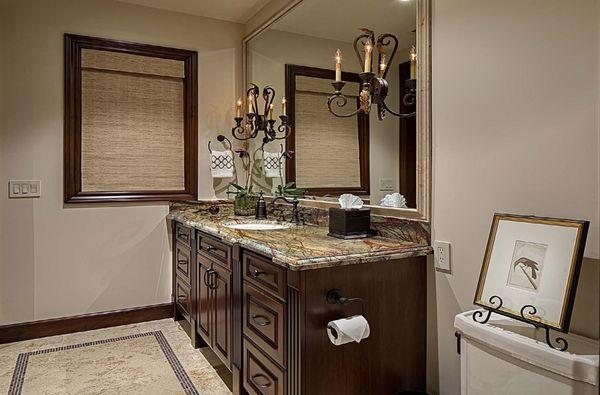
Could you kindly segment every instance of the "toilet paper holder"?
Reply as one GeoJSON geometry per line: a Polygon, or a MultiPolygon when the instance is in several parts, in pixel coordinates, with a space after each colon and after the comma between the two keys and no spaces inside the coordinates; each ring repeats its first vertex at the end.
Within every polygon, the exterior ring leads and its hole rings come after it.
{"type": "MultiPolygon", "coordinates": [[[[364,307],[364,301],[362,298],[358,297],[349,298],[342,295],[341,290],[337,289],[330,289],[326,294],[326,301],[330,304],[339,304],[344,306],[353,303],[360,303],[361,307],[361,313],[364,317],[365,308],[364,307]]],[[[331,330],[334,338],[338,339],[338,334],[336,330],[331,326],[327,324],[327,328],[331,330]]]]}
{"type": "Polygon", "coordinates": [[[341,290],[337,289],[330,289],[326,294],[326,299],[329,304],[339,304],[344,306],[353,303],[360,303],[361,307],[361,313],[364,317],[365,308],[364,305],[364,301],[362,298],[358,297],[349,298],[342,295],[341,290]]]}

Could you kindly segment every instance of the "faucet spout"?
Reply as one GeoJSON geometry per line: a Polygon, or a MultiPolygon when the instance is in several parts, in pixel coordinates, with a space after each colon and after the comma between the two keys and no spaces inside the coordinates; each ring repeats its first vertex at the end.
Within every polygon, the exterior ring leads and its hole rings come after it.
{"type": "Polygon", "coordinates": [[[299,201],[296,196],[291,200],[290,200],[283,196],[278,196],[273,199],[270,205],[271,209],[275,209],[275,204],[278,200],[282,200],[287,203],[292,205],[292,218],[288,221],[296,225],[303,225],[303,221],[300,217],[299,211],[298,209],[299,201]]]}

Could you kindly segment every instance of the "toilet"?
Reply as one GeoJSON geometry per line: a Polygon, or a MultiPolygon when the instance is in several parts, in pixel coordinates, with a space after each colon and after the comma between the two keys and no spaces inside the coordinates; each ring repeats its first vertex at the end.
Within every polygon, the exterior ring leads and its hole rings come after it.
{"type": "Polygon", "coordinates": [[[511,394],[528,395],[597,395],[599,374],[599,345],[598,341],[573,334],[567,334],[551,331],[551,340],[559,336],[565,338],[568,342],[569,346],[567,351],[554,350],[545,343],[545,331],[528,324],[494,313],[486,325],[475,322],[472,317],[474,310],[456,315],[454,323],[458,340],[457,350],[460,354],[461,366],[461,395],[507,395],[511,394]]]}

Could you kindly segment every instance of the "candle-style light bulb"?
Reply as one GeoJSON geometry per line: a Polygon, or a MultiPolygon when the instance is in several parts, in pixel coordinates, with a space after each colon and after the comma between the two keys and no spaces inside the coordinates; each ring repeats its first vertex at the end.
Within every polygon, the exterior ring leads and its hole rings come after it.
{"type": "Polygon", "coordinates": [[[340,82],[342,81],[341,74],[342,70],[341,69],[342,56],[339,47],[336,51],[335,56],[335,62],[336,60],[335,68],[335,80],[336,82],[340,82]]]}
{"type": "Polygon", "coordinates": [[[410,51],[410,78],[412,79],[416,79],[417,73],[417,54],[415,46],[413,45],[410,51]]]}
{"type": "Polygon", "coordinates": [[[387,67],[386,60],[386,55],[382,53],[379,67],[380,77],[381,78],[383,78],[385,71],[387,67]]]}
{"type": "Polygon", "coordinates": [[[269,120],[273,120],[274,119],[273,116],[274,105],[271,103],[269,106],[269,120]]]}
{"type": "Polygon", "coordinates": [[[287,115],[286,108],[287,107],[286,105],[287,101],[285,96],[283,97],[282,98],[282,103],[281,101],[282,111],[282,116],[286,116],[287,115]]]}
{"type": "Polygon", "coordinates": [[[370,38],[369,38],[365,44],[364,47],[365,56],[364,63],[364,72],[367,73],[371,72],[371,58],[373,47],[373,45],[370,38]]]}
{"type": "Polygon", "coordinates": [[[253,114],[254,112],[254,96],[251,92],[248,96],[248,112],[249,114],[253,114]]]}
{"type": "Polygon", "coordinates": [[[242,101],[241,97],[237,99],[236,106],[236,117],[239,118],[241,117],[241,111],[243,102],[242,101]]]}

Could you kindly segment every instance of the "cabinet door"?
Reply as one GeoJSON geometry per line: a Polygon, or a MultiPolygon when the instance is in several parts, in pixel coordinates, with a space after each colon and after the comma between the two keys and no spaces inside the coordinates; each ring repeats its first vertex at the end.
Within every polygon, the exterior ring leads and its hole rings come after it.
{"type": "Polygon", "coordinates": [[[214,324],[213,329],[213,350],[227,366],[230,366],[231,354],[231,273],[217,264],[213,264],[213,271],[212,280],[210,283],[213,290],[213,320],[214,324]]]}
{"type": "Polygon", "coordinates": [[[197,255],[197,265],[198,269],[197,284],[197,288],[196,315],[197,329],[200,334],[207,344],[212,344],[211,339],[212,303],[211,290],[207,284],[208,278],[211,272],[212,263],[197,255]]]}

